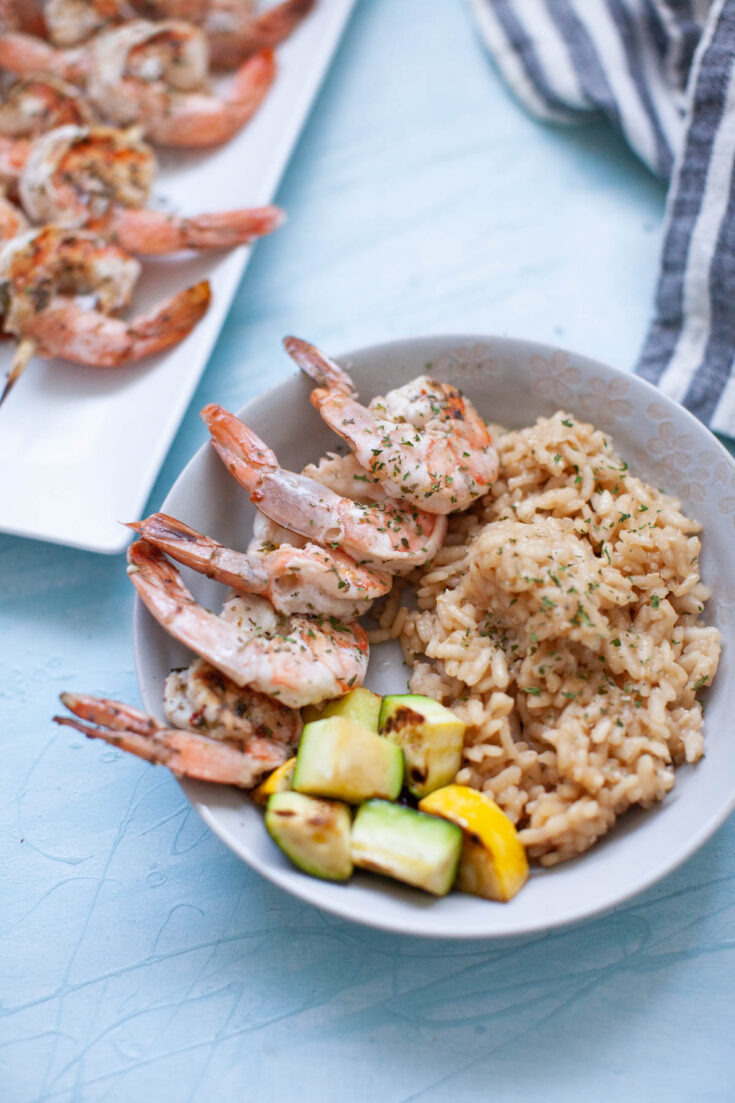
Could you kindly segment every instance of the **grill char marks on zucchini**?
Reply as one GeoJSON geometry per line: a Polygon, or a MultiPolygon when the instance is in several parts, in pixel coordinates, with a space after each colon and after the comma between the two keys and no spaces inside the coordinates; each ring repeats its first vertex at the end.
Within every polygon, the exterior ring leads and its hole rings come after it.
{"type": "Polygon", "coordinates": [[[379,720],[379,731],[402,748],[405,757],[406,783],[412,795],[419,798],[453,781],[461,764],[463,740],[466,725],[451,711],[432,699],[421,695],[390,695],[383,699],[379,720]]]}

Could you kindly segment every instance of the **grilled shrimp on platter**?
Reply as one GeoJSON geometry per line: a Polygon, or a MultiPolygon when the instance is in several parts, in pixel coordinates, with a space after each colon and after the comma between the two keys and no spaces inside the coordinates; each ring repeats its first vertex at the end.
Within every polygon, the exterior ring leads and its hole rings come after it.
{"type": "Polygon", "coordinates": [[[57,128],[37,138],[32,144],[18,181],[18,191],[25,210],[35,222],[53,222],[58,225],[93,229],[109,238],[126,251],[138,255],[163,255],[186,249],[208,250],[236,247],[272,231],[282,223],[285,215],[278,207],[270,206],[185,217],[157,210],[142,209],[150,196],[156,168],[155,155],[151,147],[142,141],[140,128],[81,127],[69,125],[57,128]]]}
{"type": "Polygon", "coordinates": [[[59,357],[96,367],[115,368],[168,348],[184,338],[204,314],[210,301],[209,284],[205,281],[179,293],[130,323],[108,315],[126,308],[140,269],[138,262],[97,235],[84,231],[70,231],[51,226],[25,232],[0,247],[0,311],[3,329],[21,341],[0,401],[4,399],[34,353],[47,358],[59,357]],[[90,308],[85,300],[93,296],[96,308],[90,308]]]}
{"type": "Polygon", "coordinates": [[[273,51],[266,49],[248,58],[234,74],[221,97],[209,87],[208,46],[205,35],[197,26],[173,20],[156,23],[146,20],[135,20],[102,32],[83,46],[65,49],[57,48],[41,39],[21,34],[0,34],[0,67],[18,75],[50,74],[84,87],[96,112],[121,127],[139,123],[153,143],[169,146],[200,148],[219,145],[227,141],[248,122],[262,102],[277,74],[273,51]]]}
{"type": "Polygon", "coordinates": [[[218,145],[228,140],[247,123],[262,102],[276,75],[276,66],[272,50],[263,50],[240,65],[223,97],[219,97],[208,88],[208,54],[206,38],[197,27],[176,21],[157,23],[139,20],[98,36],[92,43],[87,88],[94,107],[120,126],[140,123],[153,144],[187,147],[204,147],[218,145]]]}
{"type": "Polygon", "coordinates": [[[69,124],[88,125],[95,121],[95,114],[79,87],[54,76],[33,75],[15,80],[0,96],[0,134],[10,137],[33,138],[51,129],[69,124]]]}

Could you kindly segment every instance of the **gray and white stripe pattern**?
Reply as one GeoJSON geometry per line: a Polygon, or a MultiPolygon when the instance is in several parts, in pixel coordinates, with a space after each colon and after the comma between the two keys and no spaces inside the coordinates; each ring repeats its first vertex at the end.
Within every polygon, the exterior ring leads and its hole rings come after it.
{"type": "Polygon", "coordinates": [[[505,80],[525,107],[545,120],[573,124],[602,114],[617,128],[653,172],[670,179],[660,272],[654,316],[638,365],[638,372],[692,410],[715,430],[735,437],[735,101],[735,0],[471,0],[481,34],[505,80]]]}

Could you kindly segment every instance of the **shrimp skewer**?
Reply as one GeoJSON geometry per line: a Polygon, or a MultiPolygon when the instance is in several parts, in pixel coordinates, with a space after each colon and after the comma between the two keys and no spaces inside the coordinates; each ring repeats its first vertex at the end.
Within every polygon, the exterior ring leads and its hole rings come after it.
{"type": "Polygon", "coordinates": [[[91,738],[98,738],[153,763],[166,765],[175,775],[201,780],[252,788],[264,774],[282,764],[288,756],[291,748],[285,741],[279,742],[268,736],[255,734],[240,743],[218,740],[207,735],[165,726],[153,718],[128,705],[107,699],[63,692],[60,699],[74,716],[54,716],[55,723],[73,728],[91,738]]]}
{"type": "Polygon", "coordinates": [[[286,614],[302,612],[352,618],[366,612],[375,600],[390,591],[390,579],[358,565],[344,553],[309,544],[302,548],[287,544],[265,548],[255,539],[245,554],[228,548],[174,518],[159,513],[128,526],[150,543],[182,564],[229,586],[238,593],[262,595],[269,600],[277,611],[286,614]]]}
{"type": "Polygon", "coordinates": [[[262,102],[277,73],[272,50],[262,50],[241,65],[222,99],[210,92],[206,84],[208,72],[206,38],[198,28],[174,20],[157,24],[139,20],[98,36],[91,46],[87,88],[93,104],[110,119],[123,126],[139,122],[152,142],[163,145],[201,148],[223,144],[248,122],[262,102]]]}
{"type": "Polygon", "coordinates": [[[310,399],[329,426],[347,442],[357,461],[372,481],[390,495],[409,501],[431,513],[446,514],[464,509],[488,489],[497,475],[498,459],[486,426],[469,402],[454,387],[423,377],[364,407],[354,399],[352,381],[340,367],[307,342],[291,337],[284,340],[286,350],[304,372],[318,384],[310,399]]]}
{"type": "Polygon", "coordinates": [[[125,130],[99,126],[86,128],[69,125],[55,129],[35,139],[19,177],[18,191],[25,210],[34,221],[72,227],[89,227],[109,238],[127,252],[139,255],[165,255],[185,249],[210,250],[236,247],[271,232],[283,222],[285,215],[278,207],[270,206],[185,217],[142,208],[150,196],[156,166],[153,149],[141,140],[139,127],[125,130]]]}
{"type": "Polygon", "coordinates": [[[204,148],[220,145],[226,142],[248,122],[259,108],[276,76],[276,65],[272,51],[264,50],[245,61],[235,74],[232,84],[222,100],[205,91],[170,96],[167,103],[152,102],[150,118],[147,117],[146,95],[142,96],[139,120],[145,122],[146,132],[154,143],[169,146],[193,148],[204,148]]]}
{"type": "Polygon", "coordinates": [[[36,342],[35,353],[43,358],[61,358],[94,367],[115,369],[162,351],[182,341],[191,331],[207,310],[211,299],[209,283],[205,280],[176,294],[147,313],[130,322],[105,315],[99,311],[87,310],[63,296],[54,297],[36,318],[25,321],[23,334],[36,342]]]}
{"type": "Polygon", "coordinates": [[[312,479],[280,469],[275,455],[254,432],[222,407],[212,404],[204,408],[201,415],[211,433],[213,446],[232,475],[247,489],[256,508],[279,525],[327,547],[340,547],[361,564],[394,574],[403,573],[430,560],[441,545],[446,531],[446,519],[395,500],[387,500],[378,504],[363,504],[338,495],[312,479]]]}
{"type": "Polygon", "coordinates": [[[139,596],[150,612],[170,634],[209,662],[239,686],[249,686],[293,708],[343,695],[349,687],[362,684],[367,669],[368,647],[366,636],[358,624],[300,616],[280,617],[266,599],[235,597],[226,603],[222,614],[218,616],[201,607],[184,585],[179,573],[157,549],[143,541],[139,541],[128,549],[129,574],[139,596]]]}
{"type": "Polygon", "coordinates": [[[0,283],[4,288],[3,328],[21,341],[0,400],[2,404],[34,352],[43,357],[60,357],[95,367],[116,368],[167,348],[183,339],[205,313],[211,297],[207,280],[185,290],[131,323],[107,315],[127,307],[140,270],[139,263],[95,234],[49,227],[22,234],[0,248],[0,283]],[[75,297],[94,295],[98,309],[90,309],[75,297]]]}
{"type": "Polygon", "coordinates": [[[0,66],[13,73],[26,76],[43,72],[84,86],[95,109],[121,127],[139,123],[154,143],[168,146],[202,148],[223,144],[245,125],[260,106],[277,74],[273,50],[265,49],[251,56],[238,69],[221,99],[208,88],[208,48],[205,35],[199,28],[172,20],[159,23],[135,20],[99,34],[87,45],[70,49],[58,49],[43,41],[24,34],[0,34],[0,66]]]}

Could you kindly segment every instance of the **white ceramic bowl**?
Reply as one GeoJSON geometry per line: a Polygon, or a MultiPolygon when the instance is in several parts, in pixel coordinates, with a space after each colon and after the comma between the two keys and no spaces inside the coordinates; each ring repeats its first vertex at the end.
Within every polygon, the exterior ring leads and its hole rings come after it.
{"type": "MultiPolygon", "coordinates": [[[[724,645],[719,673],[705,703],[706,755],[697,766],[679,768],[675,788],[662,804],[650,812],[632,811],[590,852],[553,870],[535,870],[523,891],[509,904],[496,904],[458,893],[439,900],[369,875],[356,875],[348,885],[331,884],[306,876],[291,866],[266,833],[261,813],[240,790],[187,781],[182,787],[209,827],[253,868],[294,895],[335,914],[382,929],[430,937],[500,937],[548,929],[604,911],[655,882],[693,853],[715,830],[735,806],[735,766],[731,727],[735,704],[732,658],[735,635],[735,462],[701,423],[644,381],[572,353],[517,340],[468,336],[409,339],[365,349],[344,357],[364,401],[427,371],[462,388],[486,418],[516,428],[561,408],[611,433],[617,448],[638,475],[680,498],[685,510],[704,524],[702,572],[713,593],[706,614],[723,631],[724,645]]],[[[232,547],[245,547],[251,535],[253,511],[245,492],[237,485],[208,445],[195,455],[176,482],[161,508],[232,547]]],[[[240,414],[273,448],[285,468],[297,469],[335,446],[335,439],[310,405],[308,380],[298,374],[249,403],[240,414]]],[[[136,662],[145,708],[160,717],[163,682],[171,667],[186,665],[191,657],[137,604],[134,629],[136,662]]],[[[405,691],[406,672],[396,644],[373,648],[367,684],[379,692],[405,691]]],[[[185,570],[187,583],[202,602],[219,609],[224,591],[216,584],[185,570]]]]}

